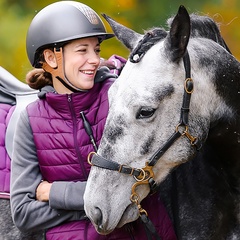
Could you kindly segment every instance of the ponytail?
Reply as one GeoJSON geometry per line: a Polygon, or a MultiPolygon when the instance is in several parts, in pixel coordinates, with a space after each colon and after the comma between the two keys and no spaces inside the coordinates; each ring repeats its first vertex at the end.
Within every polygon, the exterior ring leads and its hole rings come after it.
{"type": "Polygon", "coordinates": [[[48,72],[46,72],[42,69],[32,69],[26,76],[26,81],[29,86],[34,89],[39,90],[44,87],[44,86],[49,85],[53,86],[52,77],[52,75],[48,72]]]}

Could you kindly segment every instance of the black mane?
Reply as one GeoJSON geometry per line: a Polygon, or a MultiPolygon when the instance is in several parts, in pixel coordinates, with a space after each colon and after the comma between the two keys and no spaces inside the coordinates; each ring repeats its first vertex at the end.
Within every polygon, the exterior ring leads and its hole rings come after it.
{"type": "MultiPolygon", "coordinates": [[[[191,27],[191,38],[201,37],[210,39],[217,43],[223,47],[230,53],[232,53],[231,52],[221,35],[220,30],[217,23],[211,18],[207,16],[201,16],[196,14],[192,14],[190,15],[191,27]]],[[[147,51],[155,44],[166,37],[167,35],[167,31],[163,28],[153,28],[145,32],[144,37],[140,40],[138,44],[131,53],[129,57],[130,61],[134,63],[135,63],[139,62],[147,51]]],[[[167,21],[169,28],[172,22],[173,18],[169,18],[167,21]]]]}

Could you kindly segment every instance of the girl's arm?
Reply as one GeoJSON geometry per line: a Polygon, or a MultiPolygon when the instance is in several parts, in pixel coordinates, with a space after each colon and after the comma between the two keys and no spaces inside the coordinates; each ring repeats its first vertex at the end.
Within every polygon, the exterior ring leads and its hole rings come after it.
{"type": "Polygon", "coordinates": [[[13,155],[11,163],[11,186],[10,190],[11,202],[11,208],[13,220],[16,226],[23,231],[34,231],[49,228],[57,225],[65,221],[78,220],[82,219],[85,215],[84,211],[71,211],[60,209],[54,209],[49,206],[49,202],[36,201],[36,190],[42,179],[42,176],[39,168],[34,141],[26,110],[24,110],[21,114],[16,130],[13,146],[13,155]]]}

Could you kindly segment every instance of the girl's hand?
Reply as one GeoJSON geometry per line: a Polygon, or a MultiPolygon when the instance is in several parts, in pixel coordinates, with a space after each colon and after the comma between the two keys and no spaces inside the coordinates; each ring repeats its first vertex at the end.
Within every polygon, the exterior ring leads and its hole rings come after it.
{"type": "Polygon", "coordinates": [[[40,201],[45,202],[49,201],[49,196],[52,183],[50,183],[46,181],[42,181],[38,186],[36,190],[36,200],[40,201]]]}

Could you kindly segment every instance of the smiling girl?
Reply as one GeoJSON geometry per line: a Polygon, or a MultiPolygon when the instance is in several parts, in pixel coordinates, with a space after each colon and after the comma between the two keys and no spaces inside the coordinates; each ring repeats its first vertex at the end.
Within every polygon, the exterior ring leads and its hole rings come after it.
{"type": "MultiPolygon", "coordinates": [[[[101,42],[114,36],[106,32],[105,28],[100,18],[92,9],[85,5],[74,1],[60,1],[47,6],[37,14],[30,24],[27,37],[27,54],[32,65],[35,69],[29,72],[26,80],[30,87],[39,90],[38,100],[28,105],[21,114],[15,134],[11,173],[11,202],[12,214],[15,225],[22,231],[32,231],[45,230],[44,238],[50,240],[80,240],[87,239],[91,240],[112,239],[143,239],[137,227],[140,223],[135,223],[136,228],[125,227],[116,230],[107,236],[101,236],[95,230],[89,219],[85,217],[83,195],[90,168],[86,158],[89,152],[95,151],[100,141],[108,112],[108,98],[107,93],[109,88],[117,77],[106,67],[100,67],[100,46],[101,42]]],[[[125,60],[117,55],[108,60],[114,62],[117,69],[123,67],[125,60]]],[[[164,211],[160,214],[166,215],[164,211]]]]}

